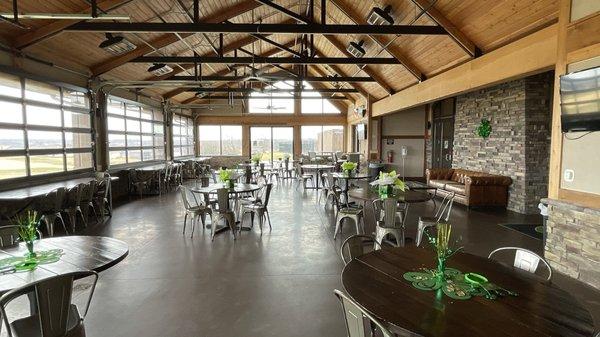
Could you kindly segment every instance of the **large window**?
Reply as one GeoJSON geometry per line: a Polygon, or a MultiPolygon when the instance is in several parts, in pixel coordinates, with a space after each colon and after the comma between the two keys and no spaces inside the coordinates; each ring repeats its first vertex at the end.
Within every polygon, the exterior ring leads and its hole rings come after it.
{"type": "MultiPolygon", "coordinates": [[[[330,100],[323,98],[321,94],[317,92],[303,92],[302,95],[301,106],[301,110],[303,114],[339,114],[340,110],[336,106],[332,104],[330,100]]],[[[304,89],[307,90],[311,90],[314,88],[308,83],[303,81],[304,89]]]]}
{"type": "MultiPolygon", "coordinates": [[[[257,93],[251,93],[248,102],[248,109],[249,113],[278,114],[294,114],[294,100],[292,94],[283,92],[263,93],[255,92],[257,93]]],[[[293,90],[293,83],[288,81],[286,82],[279,82],[275,83],[271,86],[268,86],[267,89],[272,89],[276,90],[280,89],[284,90],[285,89],[293,90]]]]}
{"type": "Polygon", "coordinates": [[[251,137],[251,152],[253,156],[256,154],[261,154],[261,160],[266,161],[271,161],[281,159],[286,155],[291,157],[293,153],[293,127],[251,127],[250,131],[251,137]]]}
{"type": "Polygon", "coordinates": [[[344,137],[344,130],[343,126],[333,125],[328,125],[324,126],[301,126],[302,153],[306,154],[309,152],[330,152],[343,151],[344,137]]]}
{"type": "Polygon", "coordinates": [[[161,109],[151,107],[137,103],[123,100],[113,97],[109,97],[107,104],[107,118],[109,150],[109,162],[110,166],[134,163],[144,161],[160,160],[165,159],[164,117],[161,109]]]}
{"type": "Polygon", "coordinates": [[[192,119],[188,117],[176,114],[174,114],[173,119],[173,143],[174,157],[177,158],[177,157],[192,156],[194,155],[194,136],[193,131],[194,127],[192,119]]]}
{"type": "Polygon", "coordinates": [[[5,179],[88,169],[93,167],[92,150],[91,117],[88,96],[86,92],[69,88],[57,86],[12,75],[0,73],[0,179],[5,179]]]}
{"type": "Polygon", "coordinates": [[[242,155],[242,126],[237,125],[201,125],[198,127],[199,145],[200,155],[223,155],[238,156],[242,155]]]}

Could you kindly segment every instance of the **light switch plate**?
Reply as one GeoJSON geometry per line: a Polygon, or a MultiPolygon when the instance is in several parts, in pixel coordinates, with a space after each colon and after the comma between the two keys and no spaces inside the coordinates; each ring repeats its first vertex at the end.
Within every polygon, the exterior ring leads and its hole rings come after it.
{"type": "Polygon", "coordinates": [[[573,182],[574,178],[574,170],[570,169],[565,169],[564,171],[563,178],[565,182],[573,182]]]}

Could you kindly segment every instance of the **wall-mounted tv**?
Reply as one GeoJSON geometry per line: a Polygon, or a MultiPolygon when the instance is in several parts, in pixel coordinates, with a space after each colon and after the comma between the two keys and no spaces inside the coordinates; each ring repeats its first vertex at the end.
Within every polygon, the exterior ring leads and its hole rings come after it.
{"type": "Polygon", "coordinates": [[[600,130],[600,67],[597,67],[564,75],[560,77],[560,92],[561,116],[562,132],[596,131],[600,130]]]}

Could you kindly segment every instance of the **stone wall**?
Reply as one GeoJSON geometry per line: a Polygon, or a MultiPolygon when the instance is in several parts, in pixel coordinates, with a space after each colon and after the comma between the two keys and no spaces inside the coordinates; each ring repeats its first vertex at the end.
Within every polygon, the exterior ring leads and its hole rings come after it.
{"type": "Polygon", "coordinates": [[[545,257],[556,271],[563,273],[580,280],[600,290],[600,210],[582,207],[556,200],[546,199],[545,202],[549,204],[549,216],[547,224],[547,239],[545,249],[545,257]]]}
{"type": "Polygon", "coordinates": [[[456,102],[453,167],[461,168],[508,176],[514,179],[509,191],[508,208],[521,213],[536,213],[539,200],[547,195],[548,161],[550,146],[550,135],[549,128],[551,115],[552,73],[544,73],[468,93],[457,97],[456,102]],[[483,139],[474,133],[482,118],[490,119],[492,132],[489,138],[483,139]]]}

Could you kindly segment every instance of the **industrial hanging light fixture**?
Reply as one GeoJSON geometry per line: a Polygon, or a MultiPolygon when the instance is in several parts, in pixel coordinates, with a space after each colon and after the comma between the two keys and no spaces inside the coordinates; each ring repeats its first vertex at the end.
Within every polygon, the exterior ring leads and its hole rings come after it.
{"type": "Polygon", "coordinates": [[[152,73],[154,76],[159,77],[167,74],[172,72],[173,68],[163,63],[155,63],[150,67],[148,68],[148,72],[152,73]]]}
{"type": "Polygon", "coordinates": [[[137,48],[137,46],[122,36],[115,36],[110,33],[105,33],[106,40],[101,43],[99,47],[110,53],[116,55],[120,55],[133,50],[137,48]]]}
{"type": "Polygon", "coordinates": [[[347,48],[348,53],[357,58],[359,58],[363,57],[366,53],[366,51],[363,46],[364,45],[364,41],[362,40],[357,43],[355,42],[351,42],[347,48]]]}
{"type": "Polygon", "coordinates": [[[394,25],[394,20],[390,13],[392,8],[390,4],[383,9],[378,7],[374,7],[370,12],[367,18],[367,22],[371,25],[394,25]]]}

